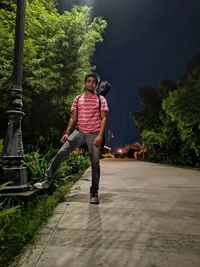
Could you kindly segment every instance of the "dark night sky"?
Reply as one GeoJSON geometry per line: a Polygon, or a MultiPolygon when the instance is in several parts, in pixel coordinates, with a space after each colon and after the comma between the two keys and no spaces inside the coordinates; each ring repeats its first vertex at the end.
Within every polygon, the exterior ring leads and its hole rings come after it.
{"type": "Polygon", "coordinates": [[[138,87],[144,85],[150,86],[157,85],[161,80],[168,79],[176,82],[179,78],[183,70],[185,64],[191,57],[200,52],[200,0],[125,0],[121,1],[111,0],[103,0],[67,1],[61,0],[63,6],[69,8],[70,4],[88,4],[93,6],[93,12],[94,16],[103,16],[109,24],[104,35],[104,42],[98,45],[92,63],[97,66],[97,71],[100,75],[102,79],[106,79],[112,84],[112,88],[107,97],[110,107],[108,128],[113,131],[115,138],[113,138],[111,144],[114,150],[126,144],[136,141],[139,136],[130,117],[130,111],[139,109],[140,103],[138,93],[138,87]]]}

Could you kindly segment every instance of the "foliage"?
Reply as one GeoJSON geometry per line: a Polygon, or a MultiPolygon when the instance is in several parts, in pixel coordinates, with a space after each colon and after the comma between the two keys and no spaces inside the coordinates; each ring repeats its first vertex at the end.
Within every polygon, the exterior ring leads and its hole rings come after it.
{"type": "Polygon", "coordinates": [[[161,116],[161,109],[162,101],[167,95],[168,97],[169,92],[174,90],[176,89],[176,85],[172,82],[167,80],[162,80],[158,86],[159,87],[153,88],[151,87],[143,86],[139,88],[139,92],[141,100],[141,108],[140,112],[133,112],[132,114],[132,118],[134,119],[137,129],[138,127],[141,131],[144,130],[156,130],[156,131],[160,128],[162,124],[160,116],[161,116]]]}
{"type": "MultiPolygon", "coordinates": [[[[9,208],[4,208],[4,202],[6,201],[4,201],[0,203],[0,216],[1,220],[3,216],[4,217],[15,212],[18,207],[19,209],[19,206],[17,206],[9,208]]],[[[0,191],[4,189],[5,187],[11,183],[12,182],[5,182],[7,183],[0,184],[0,191]]],[[[0,239],[1,237],[1,232],[3,229],[1,228],[0,235],[0,239]]]]}
{"type": "Polygon", "coordinates": [[[197,68],[190,78],[194,77],[191,80],[190,87],[186,83],[182,87],[175,91],[170,94],[168,98],[163,101],[163,109],[166,113],[166,114],[175,125],[178,130],[180,134],[180,139],[182,143],[182,154],[188,154],[187,161],[188,165],[199,166],[200,164],[199,158],[200,152],[200,105],[199,107],[200,99],[200,67],[197,72],[197,68]]]}
{"type": "MultiPolygon", "coordinates": [[[[32,152],[25,154],[25,165],[27,168],[28,174],[28,178],[30,182],[30,183],[34,183],[43,179],[45,170],[47,169],[50,163],[52,158],[55,154],[56,150],[52,148],[50,148],[50,150],[44,155],[39,153],[39,151],[32,152]]],[[[81,155],[77,155],[74,151],[69,157],[68,159],[63,162],[57,171],[54,177],[52,187],[54,188],[65,182],[70,180],[71,175],[73,175],[79,171],[84,169],[88,167],[89,165],[89,159],[88,157],[84,157],[81,155]]]]}
{"type": "Polygon", "coordinates": [[[80,168],[81,166],[81,170],[87,168],[89,165],[89,157],[80,155],[77,155],[75,152],[71,154],[69,158],[62,163],[59,169],[55,175],[55,181],[58,183],[63,180],[70,179],[70,176],[78,171],[80,168]]]}
{"type": "Polygon", "coordinates": [[[12,67],[11,65],[14,42],[15,17],[15,9],[6,9],[1,8],[0,11],[0,25],[1,23],[0,32],[0,41],[1,39],[0,46],[0,92],[1,96],[0,103],[1,108],[6,106],[8,94],[7,90],[8,90],[11,79],[11,71],[12,67]]]}
{"type": "MultiPolygon", "coordinates": [[[[20,206],[6,207],[6,205],[7,199],[5,199],[1,202],[0,203],[0,220],[1,222],[9,219],[11,214],[15,213],[19,207],[20,206]]],[[[1,227],[0,228],[0,242],[3,238],[3,237],[5,229],[5,225],[4,223],[0,223],[1,227]]],[[[0,185],[0,191],[4,189],[7,185],[11,183],[12,182],[7,182],[5,183],[0,185]]]]}
{"type": "Polygon", "coordinates": [[[177,86],[173,86],[173,83],[162,83],[156,88],[152,90],[147,88],[142,91],[141,98],[143,102],[141,111],[137,114],[133,113],[133,117],[136,122],[136,125],[140,127],[142,137],[148,149],[147,158],[152,161],[164,162],[189,166],[200,167],[200,110],[200,57],[198,54],[197,57],[192,58],[186,66],[183,74],[177,86]],[[160,103],[158,100],[160,95],[160,103]],[[150,100],[153,95],[153,98],[150,100]]]}
{"type": "Polygon", "coordinates": [[[163,102],[163,108],[168,116],[170,116],[171,120],[176,123],[177,127],[180,131],[181,135],[180,136],[183,141],[187,144],[188,148],[193,149],[198,154],[200,147],[200,116],[199,118],[200,110],[199,104],[200,99],[199,94],[200,96],[200,89],[194,90],[186,90],[184,89],[174,92],[163,102]]]}
{"type": "MultiPolygon", "coordinates": [[[[56,146],[60,135],[60,130],[66,127],[66,123],[68,119],[72,100],[74,96],[82,91],[83,83],[83,78],[86,72],[95,68],[91,65],[90,60],[95,51],[96,44],[103,41],[102,36],[103,32],[106,27],[106,21],[99,17],[91,19],[91,10],[88,6],[74,7],[69,11],[60,14],[56,8],[56,1],[34,0],[27,0],[25,34],[24,56],[23,101],[24,105],[23,109],[26,115],[23,120],[24,133],[23,138],[26,148],[28,144],[43,146],[52,143],[56,146]]],[[[8,9],[7,5],[0,9],[0,36],[1,40],[0,47],[0,92],[1,96],[0,103],[1,108],[0,113],[4,119],[4,124],[1,129],[0,136],[4,136],[6,127],[5,112],[8,102],[8,89],[11,85],[11,76],[13,49],[14,43],[15,11],[14,4],[10,4],[8,9]]],[[[13,3],[16,1],[9,1],[13,3]]]]}
{"type": "Polygon", "coordinates": [[[142,132],[142,138],[145,144],[148,148],[148,150],[146,154],[146,158],[152,161],[155,161],[162,162],[163,158],[166,155],[163,155],[163,151],[165,154],[165,135],[157,133],[153,131],[148,131],[148,130],[142,132]]]}
{"type": "Polygon", "coordinates": [[[24,159],[25,163],[23,164],[27,167],[28,177],[29,181],[35,182],[40,180],[43,179],[44,173],[48,166],[52,157],[55,155],[55,149],[51,148],[50,148],[48,152],[44,155],[43,155],[39,153],[39,150],[30,152],[30,153],[25,154],[25,158],[24,159]]]}
{"type": "Polygon", "coordinates": [[[174,164],[180,164],[182,163],[184,165],[181,159],[179,151],[177,148],[178,146],[176,137],[172,137],[163,132],[159,132],[149,131],[148,130],[142,132],[142,138],[147,148],[147,153],[145,154],[145,158],[153,162],[160,162],[174,164]]]}
{"type": "Polygon", "coordinates": [[[141,99],[141,108],[140,112],[136,112],[132,113],[137,129],[138,127],[140,130],[149,129],[156,129],[160,124],[159,116],[159,112],[161,104],[161,99],[158,94],[158,93],[155,88],[148,87],[144,87],[144,86],[139,88],[139,92],[141,99]]]}

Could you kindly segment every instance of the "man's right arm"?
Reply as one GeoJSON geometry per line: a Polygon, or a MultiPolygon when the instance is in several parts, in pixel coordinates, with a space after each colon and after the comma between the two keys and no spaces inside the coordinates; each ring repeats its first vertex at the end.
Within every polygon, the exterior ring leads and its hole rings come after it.
{"type": "Polygon", "coordinates": [[[77,122],[77,111],[75,110],[71,112],[73,113],[72,114],[68,122],[68,124],[67,128],[64,133],[62,137],[61,138],[60,142],[63,144],[64,144],[74,127],[77,122]]]}

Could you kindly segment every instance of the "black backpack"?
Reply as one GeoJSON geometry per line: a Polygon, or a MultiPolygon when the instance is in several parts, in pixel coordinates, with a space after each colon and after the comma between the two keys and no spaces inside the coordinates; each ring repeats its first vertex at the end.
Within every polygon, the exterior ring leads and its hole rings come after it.
{"type": "Polygon", "coordinates": [[[107,95],[111,88],[111,84],[109,82],[105,81],[100,81],[96,90],[96,93],[100,95],[105,96],[107,95]]]}

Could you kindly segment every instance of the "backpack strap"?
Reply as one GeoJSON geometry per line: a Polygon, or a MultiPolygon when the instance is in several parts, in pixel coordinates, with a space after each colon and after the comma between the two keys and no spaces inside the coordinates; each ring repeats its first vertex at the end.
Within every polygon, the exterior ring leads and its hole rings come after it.
{"type": "Polygon", "coordinates": [[[101,103],[100,94],[96,93],[99,101],[99,112],[101,116],[101,103]]]}
{"type": "Polygon", "coordinates": [[[77,114],[77,120],[78,118],[78,103],[79,99],[81,96],[82,95],[78,95],[77,98],[77,104],[76,108],[77,114]]]}

